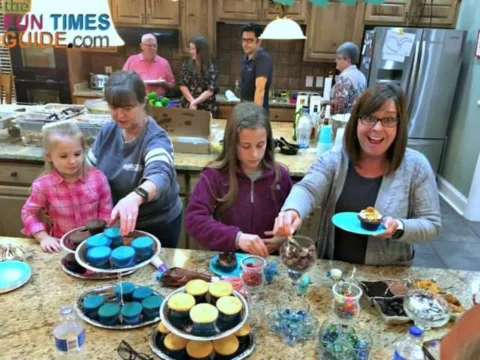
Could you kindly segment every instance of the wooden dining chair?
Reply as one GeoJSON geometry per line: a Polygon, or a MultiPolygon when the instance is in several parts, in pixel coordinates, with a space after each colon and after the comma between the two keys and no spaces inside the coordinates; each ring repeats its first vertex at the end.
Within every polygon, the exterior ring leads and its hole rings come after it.
{"type": "Polygon", "coordinates": [[[0,70],[0,91],[1,99],[0,103],[10,104],[12,103],[13,81],[13,75],[11,74],[5,74],[0,70]]]}

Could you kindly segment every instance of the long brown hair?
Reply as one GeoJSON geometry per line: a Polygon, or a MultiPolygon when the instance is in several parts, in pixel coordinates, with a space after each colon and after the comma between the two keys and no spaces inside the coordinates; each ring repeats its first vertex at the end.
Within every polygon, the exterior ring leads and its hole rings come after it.
{"type": "Polygon", "coordinates": [[[240,165],[237,155],[237,145],[239,141],[239,132],[243,129],[255,129],[264,128],[267,133],[267,139],[265,155],[262,161],[262,168],[272,169],[276,175],[271,189],[275,189],[280,177],[280,169],[274,158],[274,148],[275,148],[272,130],[266,110],[262,106],[249,102],[242,102],[236,106],[227,122],[224,135],[222,152],[215,161],[209,164],[210,167],[228,172],[228,193],[222,198],[216,199],[221,203],[219,207],[220,212],[232,206],[238,194],[238,185],[236,171],[240,165]]]}
{"type": "Polygon", "coordinates": [[[395,103],[398,118],[397,133],[393,142],[387,150],[386,157],[388,164],[386,171],[387,175],[398,169],[404,157],[406,149],[408,136],[407,131],[407,124],[408,120],[407,111],[407,99],[402,89],[396,85],[388,84],[379,84],[369,88],[358,98],[353,107],[350,118],[345,128],[344,141],[344,146],[350,161],[354,167],[358,164],[362,152],[357,134],[358,121],[363,116],[369,116],[383,107],[385,103],[391,100],[395,103]]]}
{"type": "Polygon", "coordinates": [[[51,152],[58,141],[65,138],[78,140],[80,142],[83,152],[83,165],[80,170],[80,175],[85,176],[88,171],[88,165],[86,161],[86,142],[83,133],[77,125],[72,121],[68,120],[45,125],[42,130],[43,136],[43,144],[45,167],[42,175],[45,175],[51,172],[55,169],[53,164],[49,161],[47,157],[51,152]]]}
{"type": "Polygon", "coordinates": [[[198,72],[204,75],[208,74],[208,70],[212,63],[210,53],[209,46],[207,40],[203,36],[199,35],[191,38],[189,42],[194,44],[196,49],[196,60],[189,58],[188,63],[189,69],[194,73],[198,72]]]}

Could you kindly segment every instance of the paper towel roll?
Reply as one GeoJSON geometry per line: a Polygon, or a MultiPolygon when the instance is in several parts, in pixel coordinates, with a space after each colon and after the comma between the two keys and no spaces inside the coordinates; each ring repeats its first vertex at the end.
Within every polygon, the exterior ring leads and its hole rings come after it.
{"type": "Polygon", "coordinates": [[[329,77],[325,78],[324,86],[324,90],[323,97],[324,99],[329,101],[330,99],[330,94],[332,86],[333,79],[332,77],[329,77]]]}

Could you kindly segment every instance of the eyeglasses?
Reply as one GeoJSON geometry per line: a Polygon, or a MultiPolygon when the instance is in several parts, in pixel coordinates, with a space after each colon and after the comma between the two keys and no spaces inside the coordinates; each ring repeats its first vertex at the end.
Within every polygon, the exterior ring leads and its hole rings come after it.
{"type": "Polygon", "coordinates": [[[153,357],[143,353],[139,353],[134,350],[126,341],[122,340],[118,347],[117,351],[119,356],[123,359],[126,360],[153,360],[153,357]]]}
{"type": "Polygon", "coordinates": [[[364,125],[373,127],[374,126],[380,121],[383,127],[392,128],[397,126],[399,119],[394,117],[389,117],[383,118],[381,119],[374,116],[364,116],[360,117],[360,122],[364,125]]]}
{"type": "Polygon", "coordinates": [[[250,44],[254,42],[256,40],[253,38],[242,38],[242,42],[245,42],[250,44]]]}

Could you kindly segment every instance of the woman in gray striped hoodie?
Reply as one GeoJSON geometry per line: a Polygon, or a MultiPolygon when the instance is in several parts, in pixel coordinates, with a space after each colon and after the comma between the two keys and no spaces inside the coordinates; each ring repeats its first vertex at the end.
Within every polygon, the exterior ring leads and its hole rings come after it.
{"type": "Polygon", "coordinates": [[[274,231],[276,236],[288,236],[300,227],[302,222],[316,207],[320,207],[319,229],[316,241],[319,257],[355,263],[376,265],[397,264],[410,264],[414,256],[413,244],[417,242],[428,242],[438,235],[441,225],[438,191],[434,173],[427,159],[420,153],[407,147],[407,102],[403,91],[395,85],[376,85],[366,90],[358,99],[352,110],[350,119],[346,127],[343,148],[322,154],[301,181],[294,186],[276,220],[274,231]],[[384,216],[383,221],[386,231],[380,236],[375,237],[350,233],[334,227],[331,220],[334,214],[342,212],[359,212],[369,206],[373,206],[384,216]]]}

